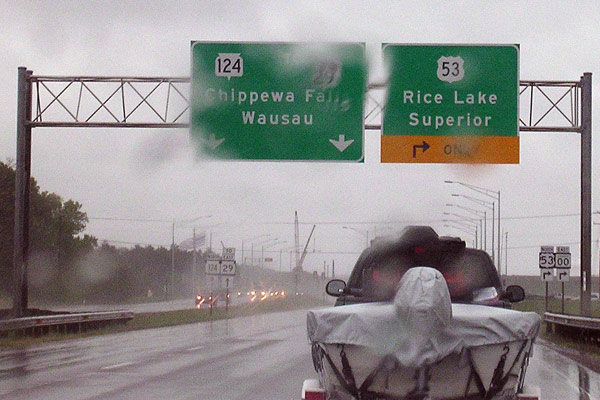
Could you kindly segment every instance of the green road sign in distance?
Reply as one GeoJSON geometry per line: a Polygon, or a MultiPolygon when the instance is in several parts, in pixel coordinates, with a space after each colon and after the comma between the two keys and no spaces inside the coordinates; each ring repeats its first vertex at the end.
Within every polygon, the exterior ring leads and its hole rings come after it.
{"type": "Polygon", "coordinates": [[[389,77],[388,95],[383,120],[382,135],[479,136],[518,136],[519,45],[402,45],[384,44],[383,49],[385,62],[389,77]]]}
{"type": "Polygon", "coordinates": [[[191,136],[204,153],[217,158],[251,160],[363,161],[363,106],[367,75],[364,44],[355,43],[230,43],[192,42],[191,136]]]}

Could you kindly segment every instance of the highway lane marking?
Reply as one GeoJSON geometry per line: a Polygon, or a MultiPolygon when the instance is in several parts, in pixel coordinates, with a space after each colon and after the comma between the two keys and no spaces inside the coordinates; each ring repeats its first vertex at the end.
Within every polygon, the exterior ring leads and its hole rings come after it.
{"type": "Polygon", "coordinates": [[[125,362],[121,363],[108,366],[102,367],[100,368],[103,370],[111,370],[116,369],[135,364],[134,362],[125,362]]]}
{"type": "Polygon", "coordinates": [[[196,351],[202,349],[206,347],[206,345],[199,345],[201,346],[192,347],[185,350],[188,352],[196,351]]]}

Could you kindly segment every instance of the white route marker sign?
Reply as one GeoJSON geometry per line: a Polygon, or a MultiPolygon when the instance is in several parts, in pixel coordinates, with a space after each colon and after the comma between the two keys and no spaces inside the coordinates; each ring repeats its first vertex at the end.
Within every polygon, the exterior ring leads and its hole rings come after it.
{"type": "Polygon", "coordinates": [[[555,264],[555,259],[554,246],[541,246],[539,254],[539,268],[554,268],[555,264]]]}
{"type": "Polygon", "coordinates": [[[551,268],[540,268],[540,274],[542,281],[546,282],[550,282],[553,281],[553,271],[555,271],[551,268]]]}
{"type": "Polygon", "coordinates": [[[557,269],[557,280],[560,282],[568,282],[569,280],[570,274],[570,270],[568,269],[557,269]]]}

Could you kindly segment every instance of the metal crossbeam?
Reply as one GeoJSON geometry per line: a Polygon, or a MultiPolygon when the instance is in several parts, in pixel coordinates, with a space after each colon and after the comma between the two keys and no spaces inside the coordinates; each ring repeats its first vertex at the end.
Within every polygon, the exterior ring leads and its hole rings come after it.
{"type": "Polygon", "coordinates": [[[581,97],[580,82],[568,81],[521,81],[519,99],[521,105],[519,123],[520,131],[547,131],[570,132],[579,132],[581,128],[580,119],[580,111],[581,97]]]}
{"type": "MultiPolygon", "coordinates": [[[[581,98],[581,81],[520,81],[519,100],[519,130],[523,132],[579,132],[581,128],[580,114],[581,98]]],[[[381,130],[381,116],[385,107],[385,84],[370,84],[366,99],[365,130],[381,130]]]]}
{"type": "Polygon", "coordinates": [[[31,80],[35,111],[30,122],[31,127],[126,127],[149,128],[181,128],[188,127],[187,119],[189,110],[189,78],[158,77],[154,78],[134,77],[64,77],[32,76],[31,80]]]}
{"type": "MultiPolygon", "coordinates": [[[[158,77],[154,78],[138,77],[70,77],[32,76],[30,80],[32,87],[35,112],[30,123],[31,127],[123,127],[146,128],[189,128],[189,105],[190,78],[158,77]]],[[[519,96],[520,109],[519,131],[572,132],[579,132],[581,128],[580,118],[581,90],[580,81],[521,81],[519,96]]],[[[383,112],[385,107],[385,90],[387,85],[383,83],[374,83],[369,85],[365,100],[365,130],[380,130],[383,112]]]]}

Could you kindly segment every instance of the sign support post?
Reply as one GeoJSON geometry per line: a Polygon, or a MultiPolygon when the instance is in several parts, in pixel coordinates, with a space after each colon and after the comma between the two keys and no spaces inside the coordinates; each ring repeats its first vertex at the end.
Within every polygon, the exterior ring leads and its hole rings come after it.
{"type": "Polygon", "coordinates": [[[581,216],[580,224],[581,228],[581,248],[580,277],[580,314],[586,316],[591,316],[591,286],[592,282],[591,267],[591,209],[592,153],[592,77],[591,73],[585,73],[580,81],[581,89],[582,112],[581,131],[581,216]]]}
{"type": "Polygon", "coordinates": [[[27,270],[29,254],[29,226],[30,192],[31,148],[31,127],[30,123],[32,114],[32,94],[30,77],[33,73],[24,67],[19,67],[18,72],[17,138],[17,152],[15,186],[15,212],[13,263],[14,267],[13,276],[13,317],[18,318],[24,316],[28,306],[28,289],[27,270]]]}
{"type": "Polygon", "coordinates": [[[563,314],[565,313],[564,306],[564,297],[565,293],[564,288],[564,281],[562,282],[561,283],[562,296],[561,307],[561,313],[563,314]]]}
{"type": "Polygon", "coordinates": [[[548,312],[549,310],[549,301],[548,299],[549,295],[548,281],[546,281],[545,284],[545,311],[548,312]]]}
{"type": "Polygon", "coordinates": [[[539,266],[542,280],[545,282],[545,312],[549,311],[549,289],[548,282],[553,280],[553,270],[555,266],[556,260],[556,256],[554,252],[554,246],[541,246],[539,254],[539,266]]]}

